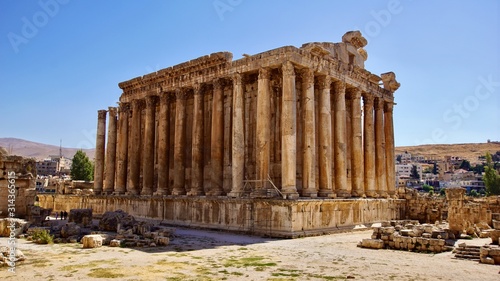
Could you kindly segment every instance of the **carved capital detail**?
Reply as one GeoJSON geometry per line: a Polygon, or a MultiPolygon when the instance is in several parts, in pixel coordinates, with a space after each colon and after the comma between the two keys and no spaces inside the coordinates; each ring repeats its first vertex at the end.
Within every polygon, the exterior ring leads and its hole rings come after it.
{"type": "Polygon", "coordinates": [[[334,84],[334,88],[335,94],[344,94],[346,89],[346,83],[342,81],[336,81],[332,84],[334,84]]]}
{"type": "Polygon", "coordinates": [[[260,68],[259,71],[258,79],[269,79],[270,77],[270,73],[269,69],[265,68],[260,68]]]}
{"type": "Polygon", "coordinates": [[[282,67],[283,75],[290,76],[295,76],[295,69],[293,65],[290,61],[286,61],[288,62],[283,63],[282,67]]]}
{"type": "Polygon", "coordinates": [[[146,104],[146,105],[148,108],[153,107],[157,104],[156,103],[157,97],[155,96],[150,95],[145,98],[146,104]]]}
{"type": "Polygon", "coordinates": [[[106,117],[107,111],[105,110],[98,110],[98,119],[106,119],[106,117]]]}
{"type": "Polygon", "coordinates": [[[385,102],[384,107],[384,111],[387,112],[391,112],[391,113],[393,112],[393,108],[394,104],[393,102],[385,102]]]}
{"type": "Polygon", "coordinates": [[[322,75],[318,77],[318,85],[321,90],[328,89],[331,87],[332,80],[330,76],[326,75],[322,75]]]}
{"type": "Polygon", "coordinates": [[[375,109],[378,110],[383,110],[384,106],[384,102],[383,98],[379,97],[377,97],[377,99],[375,101],[375,109]]]}
{"type": "Polygon", "coordinates": [[[108,107],[109,116],[112,117],[116,117],[117,113],[117,107],[108,107]]]}
{"type": "Polygon", "coordinates": [[[200,83],[197,82],[193,84],[193,94],[196,95],[201,95],[202,93],[202,91],[203,85],[200,83]]]}
{"type": "Polygon", "coordinates": [[[357,88],[350,88],[349,91],[349,95],[352,100],[359,100],[361,97],[361,90],[357,88]]]}
{"type": "Polygon", "coordinates": [[[368,93],[365,93],[363,96],[363,102],[365,107],[373,107],[374,101],[374,96],[368,93]]]}
{"type": "Polygon", "coordinates": [[[301,75],[303,83],[309,86],[313,84],[314,84],[314,75],[313,71],[309,68],[306,68],[301,71],[301,75]]]}
{"type": "Polygon", "coordinates": [[[188,94],[187,93],[187,89],[183,88],[179,88],[175,89],[175,96],[177,100],[183,100],[187,99],[188,94]]]}

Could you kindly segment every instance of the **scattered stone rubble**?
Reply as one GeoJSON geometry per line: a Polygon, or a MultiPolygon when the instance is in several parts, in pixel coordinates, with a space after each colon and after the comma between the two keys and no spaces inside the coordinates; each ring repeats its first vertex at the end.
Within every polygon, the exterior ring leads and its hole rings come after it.
{"type": "Polygon", "coordinates": [[[0,246],[0,267],[7,266],[8,266],[12,263],[16,263],[21,262],[25,260],[25,257],[21,250],[15,248],[15,252],[11,252],[11,248],[4,246],[0,246]]]}
{"type": "Polygon", "coordinates": [[[418,221],[406,220],[395,220],[388,222],[383,222],[381,227],[375,227],[371,239],[363,239],[358,245],[358,247],[377,249],[391,249],[412,251],[419,252],[428,252],[439,253],[452,250],[454,242],[452,239],[455,237],[444,228],[440,226],[429,224],[424,224],[420,225],[418,221]]]}
{"type": "MultiPolygon", "coordinates": [[[[112,247],[148,247],[165,246],[169,244],[170,238],[175,232],[174,228],[157,225],[149,222],[138,221],[132,216],[121,210],[105,213],[99,223],[93,223],[92,209],[74,209],[70,211],[68,222],[64,224],[59,220],[51,220],[43,222],[42,226],[33,224],[21,219],[11,218],[0,219],[0,236],[9,237],[12,228],[15,233],[15,238],[24,237],[31,241],[34,232],[38,230],[48,230],[54,237],[54,243],[76,243],[81,242],[84,248],[96,248],[104,245],[108,245],[112,247]]],[[[5,264],[6,258],[10,258],[8,256],[0,255],[0,265],[5,264]]],[[[15,261],[25,259],[21,251],[15,261]]]]}

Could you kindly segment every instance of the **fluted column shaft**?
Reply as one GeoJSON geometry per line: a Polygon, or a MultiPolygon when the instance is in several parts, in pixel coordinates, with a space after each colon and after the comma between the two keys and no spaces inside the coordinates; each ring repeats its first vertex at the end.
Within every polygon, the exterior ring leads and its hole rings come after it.
{"type": "Polygon", "coordinates": [[[341,81],[334,82],[335,92],[335,130],[334,143],[335,165],[336,193],[338,197],[350,197],[350,193],[347,187],[346,152],[346,114],[345,91],[346,87],[345,83],[341,81]]]}
{"type": "Polygon", "coordinates": [[[233,77],[233,107],[232,142],[232,184],[232,188],[228,196],[233,197],[240,197],[244,190],[244,186],[243,182],[244,178],[244,166],[245,148],[244,144],[245,140],[244,127],[244,96],[243,98],[244,87],[241,74],[237,73],[233,77]]]}
{"type": "Polygon", "coordinates": [[[375,131],[376,155],[376,170],[377,192],[383,197],[387,197],[386,169],[385,154],[386,153],[385,148],[384,122],[383,118],[384,114],[384,102],[382,98],[377,98],[375,105],[375,131]]]}
{"type": "Polygon", "coordinates": [[[394,148],[395,144],[394,139],[393,114],[393,107],[394,103],[390,102],[386,102],[384,109],[384,125],[386,145],[385,147],[386,153],[385,152],[386,160],[387,187],[389,196],[393,196],[396,194],[396,190],[395,185],[396,185],[395,172],[395,157],[394,148]]]}
{"type": "Polygon", "coordinates": [[[195,84],[194,89],[193,119],[192,146],[192,158],[191,173],[192,171],[191,182],[192,184],[191,189],[188,195],[197,196],[204,194],[203,185],[203,116],[203,97],[200,84],[195,84]]]}
{"type": "Polygon", "coordinates": [[[257,101],[256,116],[256,143],[255,147],[256,151],[256,180],[260,180],[255,185],[255,189],[252,193],[252,196],[257,197],[266,195],[267,181],[270,169],[270,149],[271,145],[270,141],[271,131],[271,100],[270,96],[269,73],[269,69],[259,68],[257,101]]]}
{"type": "Polygon", "coordinates": [[[96,140],[95,158],[94,175],[94,194],[100,194],[103,190],[103,182],[105,154],[105,141],[106,119],[106,110],[98,110],[98,118],[96,140]]]}
{"type": "Polygon", "coordinates": [[[211,151],[211,170],[212,168],[211,185],[210,190],[205,194],[211,196],[218,196],[223,194],[223,163],[224,141],[224,113],[222,81],[216,78],[213,83],[212,115],[211,142],[212,140],[211,151]]]}
{"type": "Polygon", "coordinates": [[[186,133],[185,114],[186,116],[186,104],[187,94],[185,89],[176,89],[176,94],[175,127],[174,144],[174,167],[173,186],[172,195],[186,195],[185,180],[185,155],[186,133]]]}
{"type": "Polygon", "coordinates": [[[295,81],[295,71],[293,65],[289,60],[282,65],[283,75],[283,86],[282,109],[281,125],[282,135],[282,162],[281,166],[282,174],[282,193],[288,198],[299,198],[296,187],[296,139],[297,135],[296,124],[296,107],[297,99],[295,81]]]}
{"type": "Polygon", "coordinates": [[[141,131],[141,100],[132,100],[132,114],[130,138],[129,142],[128,163],[129,171],[128,175],[127,192],[130,195],[135,195],[139,194],[140,180],[140,153],[141,137],[140,139],[141,131]]]}
{"type": "Polygon", "coordinates": [[[364,110],[363,108],[364,116],[364,123],[363,127],[364,133],[364,138],[363,142],[364,150],[364,177],[365,193],[367,197],[371,197],[373,198],[378,197],[376,190],[375,167],[375,149],[374,126],[374,117],[373,113],[374,107],[374,97],[369,93],[363,94],[364,110]]]}
{"type": "Polygon", "coordinates": [[[117,136],[117,107],[109,107],[108,110],[109,113],[108,133],[106,149],[106,157],[105,161],[106,165],[105,172],[105,176],[104,191],[107,195],[113,193],[115,185],[115,176],[116,158],[117,136]]]}
{"type": "Polygon", "coordinates": [[[126,190],[127,180],[127,163],[128,141],[128,131],[129,121],[128,123],[129,115],[129,104],[125,103],[120,103],[119,109],[118,128],[117,152],[116,169],[116,183],[114,193],[118,195],[125,194],[126,190]]]}
{"type": "Polygon", "coordinates": [[[169,139],[170,131],[170,105],[169,103],[170,97],[167,93],[163,93],[160,97],[160,103],[158,133],[158,151],[157,149],[158,157],[158,184],[156,194],[161,196],[168,194],[169,176],[169,151],[170,143],[169,139]]]}
{"type": "Polygon", "coordinates": [[[316,137],[315,106],[314,83],[314,72],[310,69],[305,69],[302,73],[302,81],[304,120],[303,133],[304,131],[303,158],[303,169],[302,173],[303,179],[303,183],[302,196],[307,197],[317,197],[316,176],[315,167],[316,169],[316,137]]]}
{"type": "Polygon", "coordinates": [[[332,185],[332,153],[331,144],[332,134],[331,129],[332,127],[331,122],[331,107],[330,96],[331,78],[328,76],[319,76],[319,83],[320,90],[319,99],[319,123],[320,125],[318,129],[319,143],[318,153],[319,167],[319,187],[318,196],[323,197],[334,197],[332,185]]]}
{"type": "Polygon", "coordinates": [[[144,145],[142,161],[143,186],[141,191],[141,195],[153,195],[154,177],[154,164],[155,156],[154,158],[155,140],[155,124],[156,102],[156,96],[147,96],[146,101],[144,137],[144,145]]]}
{"type": "Polygon", "coordinates": [[[352,103],[351,116],[352,127],[350,141],[351,139],[351,167],[352,189],[352,196],[365,196],[363,178],[364,173],[363,164],[363,146],[362,139],[361,116],[361,103],[360,101],[361,93],[359,89],[352,89],[350,95],[352,103]]]}

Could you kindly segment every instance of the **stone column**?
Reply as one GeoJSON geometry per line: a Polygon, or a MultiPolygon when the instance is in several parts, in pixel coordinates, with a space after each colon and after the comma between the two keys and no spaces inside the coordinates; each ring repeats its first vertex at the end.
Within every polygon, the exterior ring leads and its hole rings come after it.
{"type": "Polygon", "coordinates": [[[186,133],[185,114],[186,116],[186,104],[187,94],[185,89],[176,89],[176,99],[175,122],[174,149],[174,167],[173,186],[172,195],[186,195],[185,180],[185,155],[186,133]]]}
{"type": "Polygon", "coordinates": [[[141,192],[141,195],[152,195],[153,193],[154,182],[155,156],[154,152],[155,150],[155,124],[156,102],[156,96],[146,96],[146,102],[144,136],[144,145],[142,157],[142,163],[143,185],[141,192]]]}
{"type": "Polygon", "coordinates": [[[352,126],[350,139],[351,141],[351,161],[352,195],[358,197],[365,195],[363,180],[364,169],[363,168],[363,146],[362,139],[361,116],[361,109],[360,100],[361,94],[360,90],[355,88],[351,90],[350,95],[352,105],[351,114],[351,120],[352,126]]]}
{"type": "Polygon", "coordinates": [[[129,103],[120,103],[119,107],[118,130],[117,150],[116,177],[116,183],[114,191],[114,194],[119,195],[125,194],[126,190],[127,180],[127,163],[128,141],[128,128],[129,124],[128,120],[129,116],[129,103]]]}
{"type": "Polygon", "coordinates": [[[335,166],[336,189],[337,197],[350,197],[351,195],[347,187],[346,152],[346,113],[345,92],[346,86],[345,82],[339,81],[334,82],[335,92],[334,96],[335,104],[335,129],[334,144],[335,166]]]}
{"type": "Polygon", "coordinates": [[[256,154],[256,180],[258,180],[255,185],[255,190],[252,191],[252,197],[263,197],[267,194],[266,190],[268,187],[267,180],[270,170],[270,149],[271,145],[270,141],[271,131],[271,103],[269,70],[264,68],[259,69],[256,114],[256,140],[255,144],[256,154]]]}
{"type": "Polygon", "coordinates": [[[243,182],[244,178],[244,155],[245,145],[244,122],[244,87],[241,74],[237,73],[233,76],[233,113],[232,136],[232,188],[228,196],[233,197],[239,197],[243,194],[244,188],[243,182]]]}
{"type": "Polygon", "coordinates": [[[323,197],[334,197],[334,194],[332,186],[332,157],[331,141],[332,137],[331,126],[331,109],[330,96],[331,78],[328,76],[319,76],[319,83],[320,90],[319,99],[319,122],[320,126],[318,127],[319,145],[318,151],[319,165],[319,189],[318,196],[323,197]]]}
{"type": "Polygon", "coordinates": [[[281,125],[282,141],[282,153],[281,157],[282,161],[281,165],[282,175],[282,192],[287,198],[294,199],[299,197],[296,187],[296,139],[297,135],[296,124],[296,118],[297,114],[296,107],[297,99],[295,81],[295,71],[293,65],[289,60],[282,65],[283,75],[283,86],[282,109],[281,125]]]}
{"type": "Polygon", "coordinates": [[[192,158],[191,173],[192,171],[191,180],[192,185],[191,188],[187,195],[194,196],[204,195],[203,182],[203,114],[203,97],[201,89],[201,84],[195,84],[193,89],[194,91],[193,125],[192,132],[192,158]]]}
{"type": "Polygon", "coordinates": [[[103,177],[104,171],[105,141],[106,119],[106,110],[98,110],[98,118],[96,140],[95,158],[94,177],[94,194],[100,195],[103,190],[103,177]]]}
{"type": "Polygon", "coordinates": [[[395,169],[395,157],[394,148],[395,144],[394,139],[393,114],[393,102],[386,102],[384,109],[384,125],[386,145],[385,147],[386,153],[385,152],[386,160],[387,185],[388,191],[389,196],[395,196],[396,192],[396,188],[395,169]]]}
{"type": "Polygon", "coordinates": [[[211,167],[212,173],[210,190],[205,194],[209,196],[218,196],[223,194],[223,168],[224,136],[224,107],[223,102],[224,98],[222,81],[219,79],[215,79],[213,83],[212,115],[211,142],[212,140],[211,151],[211,167]]]}
{"type": "Polygon", "coordinates": [[[131,128],[129,144],[128,163],[129,171],[128,175],[127,194],[130,195],[135,195],[139,194],[140,180],[140,164],[141,126],[141,117],[142,113],[141,106],[142,100],[132,100],[132,113],[131,128]]]}
{"type": "Polygon", "coordinates": [[[381,197],[387,197],[388,195],[387,191],[385,159],[385,146],[384,123],[383,117],[384,113],[384,102],[382,98],[377,98],[375,105],[375,139],[376,147],[375,149],[376,161],[375,165],[376,173],[377,191],[381,197]]]}
{"type": "Polygon", "coordinates": [[[363,96],[364,108],[363,110],[364,114],[364,123],[363,127],[364,131],[364,138],[363,142],[364,150],[364,178],[365,192],[366,196],[374,198],[379,197],[376,191],[375,168],[375,149],[374,126],[374,117],[373,113],[374,105],[374,100],[373,96],[369,93],[365,93],[363,96]]]}
{"type": "Polygon", "coordinates": [[[314,83],[314,74],[312,70],[307,68],[302,71],[302,80],[304,123],[303,130],[304,134],[303,155],[303,169],[302,173],[303,179],[303,183],[302,196],[316,198],[317,194],[316,172],[315,171],[317,159],[316,158],[316,137],[315,106],[314,83]]]}
{"type": "Polygon", "coordinates": [[[109,116],[108,131],[108,136],[106,150],[106,157],[105,161],[106,165],[105,171],[105,175],[104,194],[112,194],[114,190],[115,184],[116,151],[117,139],[117,107],[108,107],[109,116]]]}
{"type": "Polygon", "coordinates": [[[156,194],[162,196],[168,194],[169,176],[169,151],[170,143],[169,139],[170,131],[170,105],[169,103],[170,99],[170,95],[167,93],[162,93],[160,97],[160,103],[158,133],[158,151],[157,149],[158,157],[158,184],[156,194]]]}

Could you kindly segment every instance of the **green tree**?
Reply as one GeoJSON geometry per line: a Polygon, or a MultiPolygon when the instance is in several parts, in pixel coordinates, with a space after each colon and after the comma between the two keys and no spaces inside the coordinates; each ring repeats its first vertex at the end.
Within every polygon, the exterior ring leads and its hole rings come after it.
{"type": "Polygon", "coordinates": [[[482,164],[476,164],[473,169],[475,175],[476,174],[482,174],[484,171],[484,165],[482,164]]]}
{"type": "Polygon", "coordinates": [[[418,172],[417,167],[416,165],[412,165],[412,168],[410,174],[410,178],[415,179],[420,179],[420,176],[418,172]]]}
{"type": "Polygon", "coordinates": [[[484,168],[485,173],[484,171],[483,180],[484,182],[486,187],[486,191],[487,195],[500,195],[500,177],[498,173],[494,168],[494,166],[492,162],[492,158],[491,154],[487,153],[486,156],[486,164],[484,168]]]}
{"type": "Polygon", "coordinates": [[[424,184],[422,187],[422,189],[426,192],[434,191],[434,190],[433,186],[427,185],[429,184],[424,184]]]}
{"type": "Polygon", "coordinates": [[[81,150],[78,150],[74,156],[72,162],[71,172],[71,176],[73,180],[80,180],[89,181],[93,180],[93,170],[94,168],[92,163],[85,153],[81,150]]]}
{"type": "Polygon", "coordinates": [[[471,165],[469,161],[465,160],[464,159],[461,163],[459,168],[462,169],[469,171],[471,169],[471,165]]]}

